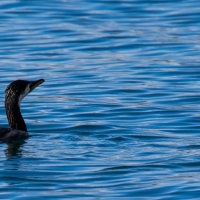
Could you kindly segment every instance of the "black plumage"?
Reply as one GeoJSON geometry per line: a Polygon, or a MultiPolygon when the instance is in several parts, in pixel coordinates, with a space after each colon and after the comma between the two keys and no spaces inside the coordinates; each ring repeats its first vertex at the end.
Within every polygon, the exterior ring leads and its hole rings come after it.
{"type": "Polygon", "coordinates": [[[44,79],[39,79],[41,80],[33,81],[17,80],[12,82],[7,88],[5,91],[5,105],[6,113],[9,124],[11,128],[0,128],[0,141],[8,143],[12,143],[12,141],[17,140],[23,140],[29,137],[29,136],[25,122],[21,114],[20,110],[20,106],[21,100],[35,88],[44,82],[44,79]]]}

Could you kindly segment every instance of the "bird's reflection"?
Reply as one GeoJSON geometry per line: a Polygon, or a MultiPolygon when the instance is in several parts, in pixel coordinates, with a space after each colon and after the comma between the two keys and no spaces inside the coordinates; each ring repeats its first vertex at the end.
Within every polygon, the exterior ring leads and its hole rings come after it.
{"type": "Polygon", "coordinates": [[[20,142],[16,142],[14,143],[8,144],[7,148],[4,150],[7,160],[12,159],[14,157],[22,157],[23,150],[22,147],[25,142],[23,141],[18,141],[20,142]]]}

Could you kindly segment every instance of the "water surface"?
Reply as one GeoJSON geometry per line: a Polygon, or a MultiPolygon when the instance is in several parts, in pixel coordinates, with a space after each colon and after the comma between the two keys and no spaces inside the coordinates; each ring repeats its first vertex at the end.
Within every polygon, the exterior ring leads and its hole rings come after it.
{"type": "Polygon", "coordinates": [[[15,144],[9,145],[0,143],[0,199],[87,199],[163,199],[198,199],[200,194],[199,184],[200,146],[200,120],[199,116],[200,88],[200,56],[199,19],[200,15],[199,2],[195,0],[160,1],[136,0],[117,1],[109,0],[99,0],[94,2],[90,0],[76,0],[72,1],[60,0],[43,1],[1,0],[0,5],[0,115],[1,127],[8,127],[4,106],[4,90],[9,83],[16,79],[34,80],[44,78],[45,82],[25,98],[21,104],[21,108],[31,137],[20,145],[15,144]]]}

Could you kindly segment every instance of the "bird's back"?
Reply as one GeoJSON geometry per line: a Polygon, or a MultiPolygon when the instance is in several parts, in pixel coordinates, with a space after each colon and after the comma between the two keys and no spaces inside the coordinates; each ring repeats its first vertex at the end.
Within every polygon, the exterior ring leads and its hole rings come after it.
{"type": "Polygon", "coordinates": [[[28,138],[29,136],[29,134],[27,132],[19,130],[17,130],[9,128],[0,128],[0,141],[8,143],[12,143],[15,139],[15,141],[18,140],[23,140],[28,138]]]}

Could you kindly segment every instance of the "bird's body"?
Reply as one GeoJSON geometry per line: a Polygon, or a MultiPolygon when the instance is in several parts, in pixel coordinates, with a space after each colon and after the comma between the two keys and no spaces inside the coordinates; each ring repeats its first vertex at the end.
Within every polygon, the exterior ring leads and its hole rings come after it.
{"type": "Polygon", "coordinates": [[[29,137],[29,136],[25,122],[21,114],[20,109],[20,104],[22,99],[36,87],[44,82],[44,79],[39,79],[41,80],[33,81],[17,80],[13,82],[9,85],[5,91],[5,105],[7,117],[9,124],[11,128],[0,128],[0,141],[8,143],[12,143],[15,140],[23,140],[29,137]]]}
{"type": "Polygon", "coordinates": [[[13,141],[20,140],[24,140],[28,138],[29,136],[28,132],[23,131],[10,128],[0,128],[0,141],[7,143],[12,143],[13,141]]]}

